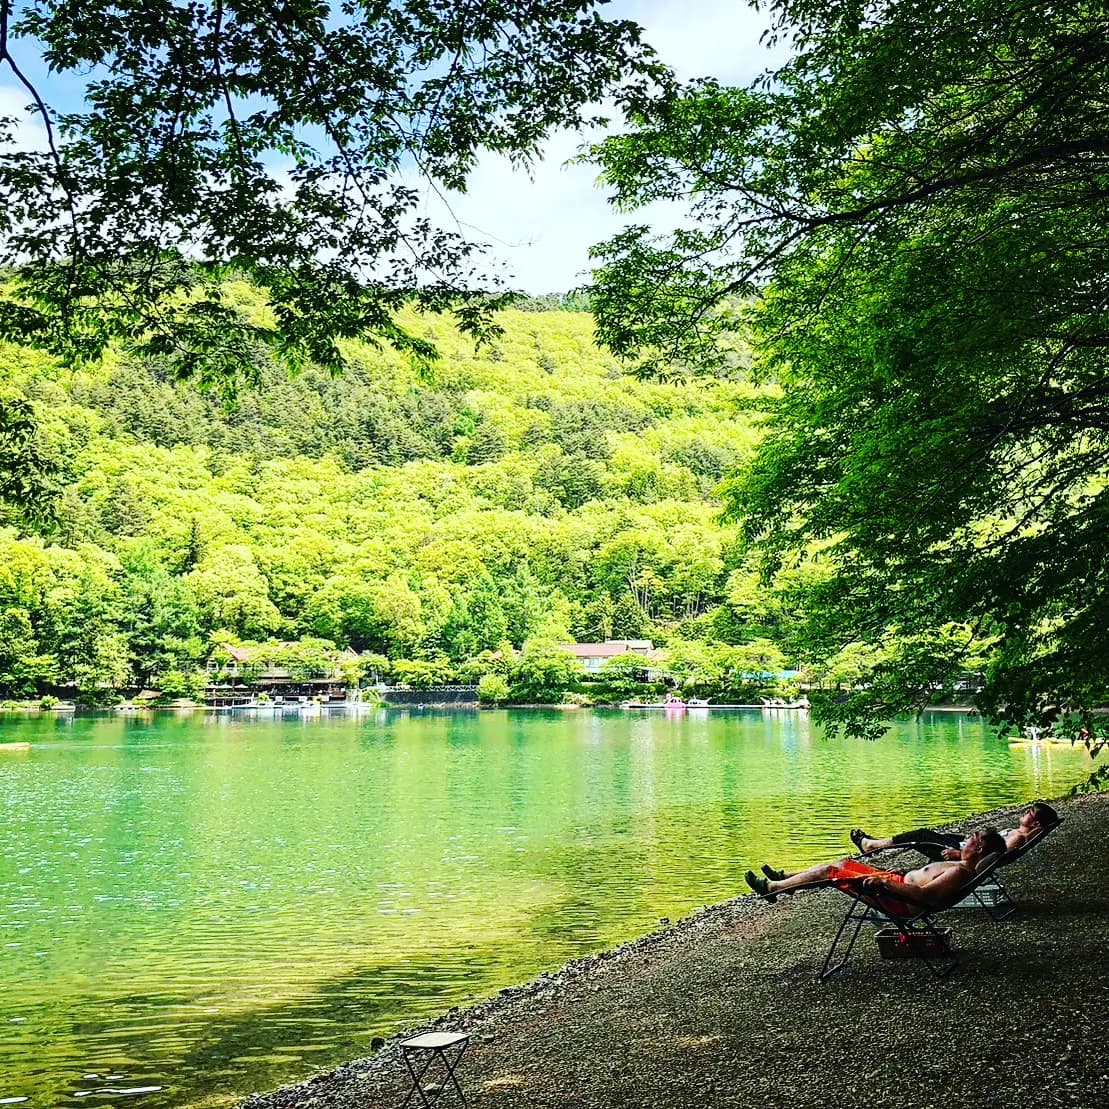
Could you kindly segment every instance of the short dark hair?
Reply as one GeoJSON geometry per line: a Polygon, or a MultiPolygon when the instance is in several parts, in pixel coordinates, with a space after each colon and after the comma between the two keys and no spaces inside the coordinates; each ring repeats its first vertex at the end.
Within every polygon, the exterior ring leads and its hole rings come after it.
{"type": "Polygon", "coordinates": [[[1053,827],[1062,821],[1055,809],[1045,802],[1037,801],[1031,806],[1039,825],[1045,829],[1053,827]]]}
{"type": "Polygon", "coordinates": [[[983,855],[1004,854],[1007,850],[1007,843],[996,827],[988,827],[980,831],[980,842],[983,855]]]}

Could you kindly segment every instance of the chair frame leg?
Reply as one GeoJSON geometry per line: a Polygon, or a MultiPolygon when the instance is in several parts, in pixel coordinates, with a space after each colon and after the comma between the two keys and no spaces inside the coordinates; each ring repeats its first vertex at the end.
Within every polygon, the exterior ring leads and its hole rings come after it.
{"type": "Polygon", "coordinates": [[[863,925],[868,922],[877,925],[895,927],[916,952],[912,957],[923,963],[935,978],[944,979],[959,966],[959,958],[944,938],[942,932],[931,917],[923,914],[910,921],[898,920],[878,911],[858,899],[852,899],[830,946],[819,975],[820,981],[826,981],[840,973],[851,957],[863,925]],[[942,940],[942,949],[930,955],[924,951],[918,941],[926,936],[942,940]]]}
{"type": "Polygon", "coordinates": [[[464,1106],[469,1103],[457,1079],[455,1072],[468,1046],[467,1042],[463,1042],[452,1059],[447,1049],[439,1047],[430,1049],[422,1048],[406,1050],[402,1048],[402,1055],[412,1081],[412,1085],[400,1109],[406,1109],[413,1095],[417,1094],[425,1109],[430,1109],[442,1096],[446,1091],[448,1079],[464,1106]],[[423,1080],[437,1058],[441,1060],[445,1068],[445,1075],[439,1089],[429,1097],[423,1086],[423,1080]],[[418,1072],[412,1061],[412,1055],[418,1052],[427,1056],[418,1072]]]}
{"type": "Polygon", "coordinates": [[[819,975],[820,981],[826,981],[839,973],[850,959],[863,924],[872,917],[870,908],[853,899],[842,920],[830,946],[819,975]],[[840,957],[833,964],[840,942],[852,921],[855,925],[840,957]]]}
{"type": "Polygon", "coordinates": [[[995,923],[1007,923],[1012,921],[1018,913],[1018,905],[996,874],[991,881],[991,885],[984,888],[992,888],[997,890],[996,897],[991,904],[980,896],[976,890],[975,895],[981,905],[995,923]]]}

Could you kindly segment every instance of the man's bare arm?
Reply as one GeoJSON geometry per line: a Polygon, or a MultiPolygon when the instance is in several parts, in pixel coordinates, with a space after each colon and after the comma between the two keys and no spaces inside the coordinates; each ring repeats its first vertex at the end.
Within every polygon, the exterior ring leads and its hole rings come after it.
{"type": "Polygon", "coordinates": [[[952,867],[921,883],[905,883],[893,882],[878,876],[867,878],[862,887],[869,892],[887,894],[907,902],[924,907],[939,902],[957,890],[965,880],[966,876],[960,867],[952,867]]]}

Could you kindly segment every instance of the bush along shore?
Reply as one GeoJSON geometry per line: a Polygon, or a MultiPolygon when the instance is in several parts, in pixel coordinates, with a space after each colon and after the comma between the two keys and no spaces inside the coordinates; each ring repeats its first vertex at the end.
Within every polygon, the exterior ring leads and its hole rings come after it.
{"type": "MultiPolygon", "coordinates": [[[[1091,1106],[1109,1104],[1109,1067],[1104,1044],[1109,1025],[1109,976],[1105,940],[1109,908],[1109,792],[1058,802],[1065,823],[1003,876],[1020,909],[1013,924],[996,924],[979,908],[946,913],[962,963],[952,976],[938,982],[916,960],[882,961],[868,929],[841,977],[823,984],[817,974],[846,903],[833,891],[808,892],[770,905],[749,894],[703,910],[671,927],[501,993],[467,1010],[452,1010],[421,1030],[456,1029],[470,1033],[470,1046],[457,1073],[469,1100],[485,1106],[644,1106],[829,1107],[894,1104],[912,1109],[1010,1109],[1014,1106],[1091,1106]]],[[[349,1109],[402,1104],[408,1087],[397,1036],[373,1056],[268,1095],[251,1095],[241,1109],[349,1109]]],[[[966,826],[1009,825],[1018,810],[1001,810],[967,819],[966,826]]]]}

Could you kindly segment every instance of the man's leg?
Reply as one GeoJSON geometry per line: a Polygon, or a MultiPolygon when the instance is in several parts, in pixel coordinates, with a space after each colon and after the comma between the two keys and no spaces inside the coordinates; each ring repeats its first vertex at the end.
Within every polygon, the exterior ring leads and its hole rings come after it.
{"type": "Polygon", "coordinates": [[[896,835],[890,838],[893,846],[911,846],[933,861],[938,861],[944,859],[944,852],[949,849],[960,850],[965,838],[963,833],[942,832],[931,829],[918,829],[896,835]]]}
{"type": "Polygon", "coordinates": [[[848,860],[842,859],[832,863],[820,864],[788,876],[780,880],[767,880],[767,892],[774,894],[786,892],[790,890],[828,880],[833,869],[841,866],[848,860]]]}
{"type": "Polygon", "coordinates": [[[960,833],[941,832],[928,828],[920,828],[886,837],[872,837],[867,835],[860,829],[853,830],[851,837],[861,851],[867,852],[890,848],[896,846],[912,846],[934,861],[942,859],[944,850],[951,847],[959,850],[965,837],[960,833]]]}

